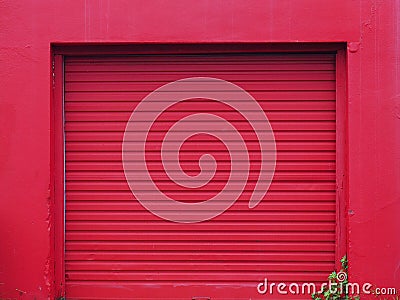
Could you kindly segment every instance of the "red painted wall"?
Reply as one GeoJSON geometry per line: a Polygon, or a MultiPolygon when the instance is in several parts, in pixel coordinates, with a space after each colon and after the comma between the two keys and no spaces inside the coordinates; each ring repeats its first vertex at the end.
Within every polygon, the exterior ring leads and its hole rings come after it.
{"type": "Polygon", "coordinates": [[[352,281],[369,282],[382,287],[400,287],[400,40],[400,1],[303,0],[299,1],[209,1],[205,0],[187,1],[105,1],[0,1],[0,147],[1,162],[0,241],[0,297],[20,297],[24,299],[44,299],[52,296],[53,268],[50,231],[52,225],[50,189],[50,57],[51,43],[128,42],[160,42],[164,43],[201,42],[348,42],[348,165],[349,182],[348,249],[352,281]]]}

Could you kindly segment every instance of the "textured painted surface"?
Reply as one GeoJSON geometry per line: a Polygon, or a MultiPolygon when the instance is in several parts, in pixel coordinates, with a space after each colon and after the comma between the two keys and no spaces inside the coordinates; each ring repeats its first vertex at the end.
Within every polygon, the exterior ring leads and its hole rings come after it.
{"type": "Polygon", "coordinates": [[[242,1],[214,1],[194,1],[188,5],[186,1],[154,1],[146,3],[139,1],[76,1],[72,2],[54,1],[0,1],[0,22],[0,153],[1,157],[0,248],[0,296],[44,299],[51,296],[52,266],[49,229],[50,177],[50,43],[121,42],[309,42],[348,41],[348,117],[349,162],[348,171],[349,225],[349,255],[351,279],[359,281],[369,281],[379,286],[394,286],[400,289],[400,241],[399,237],[400,215],[400,89],[399,50],[400,22],[398,1],[242,1]]]}

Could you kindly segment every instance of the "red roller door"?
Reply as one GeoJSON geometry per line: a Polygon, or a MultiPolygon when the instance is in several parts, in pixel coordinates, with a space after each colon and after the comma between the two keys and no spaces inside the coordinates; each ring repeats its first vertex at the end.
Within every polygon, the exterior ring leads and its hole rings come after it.
{"type": "MultiPolygon", "coordinates": [[[[65,271],[67,299],[189,299],[208,296],[212,299],[263,299],[267,296],[257,294],[257,284],[267,277],[270,282],[322,282],[335,267],[336,219],[336,112],[335,54],[210,54],[206,55],[150,55],[115,57],[66,57],[65,62],[65,168],[66,190],[65,271]],[[232,82],[246,90],[257,100],[268,118],[274,131],[277,151],[276,172],[268,193],[256,208],[248,209],[249,198],[254,187],[252,173],[244,190],[235,204],[222,214],[208,221],[191,224],[181,224],[164,220],[147,211],[134,197],[125,179],[121,155],[124,131],[131,113],[142,99],[152,91],[167,83],[187,77],[215,77],[232,82]]],[[[229,158],[223,145],[210,136],[200,135],[182,146],[180,159],[184,170],[193,176],[199,172],[199,157],[206,152],[215,156],[219,167],[213,179],[204,187],[197,189],[184,188],[169,181],[160,162],[158,139],[176,120],[193,112],[215,113],[237,124],[244,134],[250,155],[254,155],[257,162],[257,144],[235,113],[204,99],[195,99],[172,108],[164,115],[155,131],[154,140],[149,140],[146,157],[152,177],[162,191],[178,201],[189,202],[206,200],[222,189],[229,173],[229,158]]]]}

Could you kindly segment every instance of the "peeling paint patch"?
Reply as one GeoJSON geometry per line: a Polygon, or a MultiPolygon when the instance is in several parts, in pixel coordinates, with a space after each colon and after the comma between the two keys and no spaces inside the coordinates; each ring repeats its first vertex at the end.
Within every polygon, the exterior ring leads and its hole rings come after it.
{"type": "MultiPolygon", "coordinates": [[[[53,271],[52,267],[54,264],[54,250],[50,246],[50,250],[47,256],[44,268],[44,280],[48,295],[52,295],[52,288],[53,284],[52,283],[53,271]]],[[[49,236],[49,240],[53,238],[52,234],[53,212],[53,207],[52,203],[51,190],[49,186],[47,193],[47,216],[45,221],[47,224],[47,231],[49,236]]]]}

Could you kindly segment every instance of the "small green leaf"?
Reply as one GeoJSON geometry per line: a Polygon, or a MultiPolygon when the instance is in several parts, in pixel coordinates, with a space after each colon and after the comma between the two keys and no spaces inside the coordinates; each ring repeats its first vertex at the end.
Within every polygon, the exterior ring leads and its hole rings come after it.
{"type": "Polygon", "coordinates": [[[337,275],[338,274],[334,271],[329,275],[328,279],[333,280],[331,279],[336,279],[337,275]]]}

